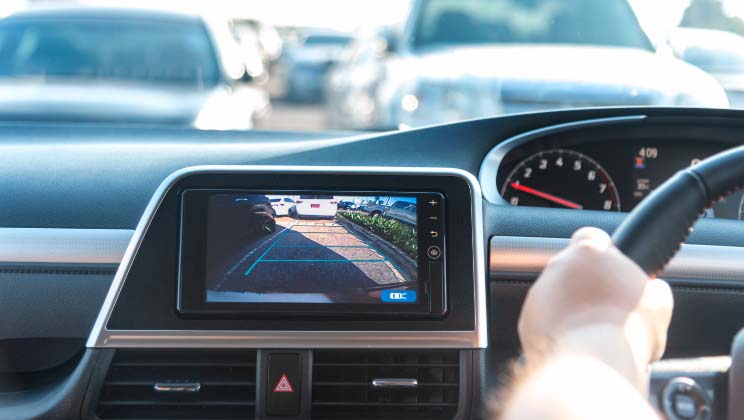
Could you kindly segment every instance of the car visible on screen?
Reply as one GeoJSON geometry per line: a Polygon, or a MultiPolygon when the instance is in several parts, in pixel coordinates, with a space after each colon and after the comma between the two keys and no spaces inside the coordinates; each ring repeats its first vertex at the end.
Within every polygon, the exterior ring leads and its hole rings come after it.
{"type": "MultiPolygon", "coordinates": [[[[399,36],[383,35],[378,45],[385,46],[383,50],[371,50],[369,56],[380,64],[370,64],[366,59],[344,72],[351,74],[366,74],[342,90],[362,92],[343,103],[329,104],[332,121],[342,128],[386,130],[430,125],[498,115],[556,109],[602,106],[671,106],[728,107],[727,95],[715,79],[703,71],[676,58],[658,53],[639,23],[627,0],[540,0],[518,1],[466,0],[416,0],[399,36]]],[[[337,74],[335,83],[343,83],[343,78],[337,74]]],[[[366,41],[364,48],[369,50],[371,43],[366,41]]]]}
{"type": "Polygon", "coordinates": [[[290,197],[271,197],[270,199],[272,208],[275,212],[276,216],[290,216],[294,214],[296,209],[296,205],[294,200],[290,197]]]}
{"type": "Polygon", "coordinates": [[[203,129],[251,129],[256,117],[267,111],[269,104],[267,95],[246,82],[250,77],[245,68],[245,61],[226,21],[173,11],[104,7],[40,7],[11,14],[0,20],[0,119],[13,121],[84,122],[195,127],[203,129]]]}
{"type": "Polygon", "coordinates": [[[298,218],[334,218],[338,209],[338,203],[334,196],[328,195],[300,195],[296,201],[295,213],[298,218]]]}
{"type": "Polygon", "coordinates": [[[233,227],[237,232],[252,235],[258,234],[263,235],[267,235],[276,231],[276,214],[271,206],[271,202],[267,196],[263,195],[247,195],[236,198],[227,195],[223,195],[218,198],[217,207],[224,209],[224,214],[228,215],[237,225],[233,227]]]}
{"type": "Polygon", "coordinates": [[[354,202],[350,201],[339,201],[338,204],[338,209],[341,210],[356,210],[358,207],[354,202]]]}
{"type": "Polygon", "coordinates": [[[396,220],[409,225],[416,226],[417,224],[417,207],[415,202],[399,200],[394,202],[384,213],[383,216],[387,218],[396,220]]]}

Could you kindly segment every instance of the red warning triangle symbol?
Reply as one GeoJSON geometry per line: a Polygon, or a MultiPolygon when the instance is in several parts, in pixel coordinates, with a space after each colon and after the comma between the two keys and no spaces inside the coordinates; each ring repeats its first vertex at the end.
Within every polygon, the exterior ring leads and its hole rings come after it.
{"type": "Polygon", "coordinates": [[[282,375],[275,387],[273,391],[273,392],[286,393],[291,393],[295,392],[286,374],[282,374],[282,375]]]}

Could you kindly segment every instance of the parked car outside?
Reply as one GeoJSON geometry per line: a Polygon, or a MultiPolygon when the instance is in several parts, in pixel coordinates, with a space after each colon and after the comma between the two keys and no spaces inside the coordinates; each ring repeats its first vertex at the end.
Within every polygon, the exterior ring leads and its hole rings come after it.
{"type": "Polygon", "coordinates": [[[413,226],[417,226],[417,207],[415,202],[399,200],[393,203],[385,212],[382,216],[413,226]]]}
{"type": "Polygon", "coordinates": [[[294,200],[290,197],[281,197],[271,196],[270,199],[272,208],[274,209],[276,216],[290,216],[294,215],[296,208],[296,204],[294,200]]]}
{"type": "Polygon", "coordinates": [[[285,95],[287,99],[297,101],[307,101],[318,102],[322,100],[325,81],[329,71],[339,59],[344,49],[351,40],[351,35],[327,30],[306,30],[297,42],[285,46],[285,51],[280,60],[280,66],[285,78],[285,95]]]}
{"type": "MultiPolygon", "coordinates": [[[[236,228],[245,228],[249,233],[268,234],[275,232],[276,228],[276,223],[275,219],[276,213],[272,207],[269,197],[262,195],[248,195],[234,199],[233,208],[239,212],[239,217],[235,220],[242,220],[246,223],[236,228]]],[[[231,197],[227,194],[226,197],[231,197]]]]}
{"type": "Polygon", "coordinates": [[[377,217],[383,215],[389,206],[389,199],[376,199],[372,200],[369,200],[359,209],[373,217],[377,217]]]}
{"type": "Polygon", "coordinates": [[[0,21],[0,120],[27,121],[66,121],[188,126],[204,129],[251,129],[257,115],[268,111],[269,103],[266,93],[242,81],[247,80],[245,68],[237,52],[238,48],[226,20],[211,19],[183,12],[111,7],[46,6],[13,13],[0,21]]]}
{"type": "Polygon", "coordinates": [[[731,108],[744,109],[744,37],[730,32],[715,30],[691,28],[678,28],[671,32],[668,38],[668,42],[677,57],[700,68],[710,74],[719,82],[726,92],[731,108]]]}
{"type": "Polygon", "coordinates": [[[356,210],[357,206],[354,202],[350,201],[339,201],[338,204],[338,209],[341,210],[356,210]]]}
{"type": "Polygon", "coordinates": [[[357,95],[350,103],[336,104],[356,113],[367,112],[348,119],[333,119],[343,128],[386,130],[422,126],[498,115],[545,110],[601,106],[665,106],[728,107],[728,100],[724,91],[715,79],[700,69],[671,56],[658,53],[644,32],[627,0],[540,0],[518,1],[496,0],[416,0],[407,21],[392,44],[376,58],[384,69],[374,71],[382,76],[368,95],[357,95]],[[354,127],[344,127],[348,120],[354,127]]]}
{"type": "Polygon", "coordinates": [[[334,218],[338,209],[338,204],[334,196],[328,195],[300,195],[296,202],[295,212],[298,218],[309,218],[313,217],[324,218],[334,218]]]}

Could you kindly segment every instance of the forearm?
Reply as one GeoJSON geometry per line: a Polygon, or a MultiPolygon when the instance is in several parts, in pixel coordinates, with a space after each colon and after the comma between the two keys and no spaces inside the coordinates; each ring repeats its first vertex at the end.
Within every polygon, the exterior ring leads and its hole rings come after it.
{"type": "Polygon", "coordinates": [[[527,373],[514,388],[512,395],[509,395],[502,411],[502,420],[570,420],[621,419],[658,420],[658,417],[641,393],[625,378],[614,369],[598,359],[585,355],[565,354],[552,357],[534,371],[527,373]]]}

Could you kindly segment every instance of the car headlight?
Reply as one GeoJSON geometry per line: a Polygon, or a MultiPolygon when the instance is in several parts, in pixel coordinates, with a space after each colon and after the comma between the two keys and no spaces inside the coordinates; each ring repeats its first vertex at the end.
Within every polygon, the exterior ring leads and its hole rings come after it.
{"type": "Polygon", "coordinates": [[[394,105],[397,109],[397,124],[399,128],[414,127],[458,121],[469,119],[495,116],[502,113],[500,89],[493,81],[473,81],[457,80],[442,82],[418,82],[412,88],[404,89],[398,100],[394,105]]]}

